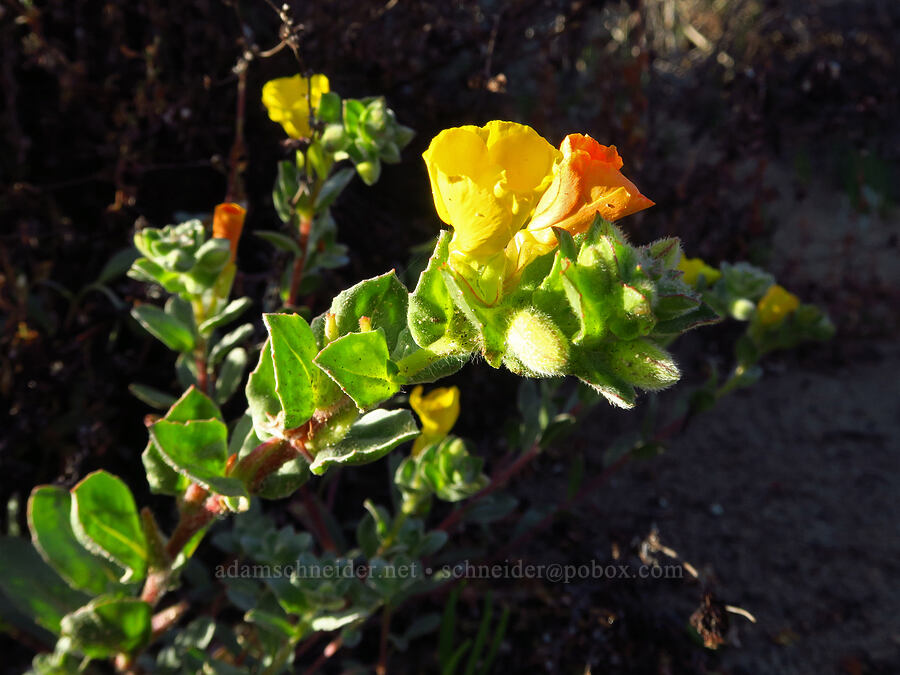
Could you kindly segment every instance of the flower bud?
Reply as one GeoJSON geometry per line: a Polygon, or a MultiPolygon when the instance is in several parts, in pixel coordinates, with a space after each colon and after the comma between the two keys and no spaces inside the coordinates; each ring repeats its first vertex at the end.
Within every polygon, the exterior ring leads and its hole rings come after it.
{"type": "Polygon", "coordinates": [[[213,218],[213,238],[222,238],[230,240],[231,254],[231,261],[234,261],[236,254],[238,242],[241,236],[245,218],[246,210],[241,206],[235,203],[223,203],[216,206],[213,218]]]}
{"type": "Polygon", "coordinates": [[[524,373],[542,376],[553,376],[565,374],[569,356],[568,342],[559,329],[550,319],[531,309],[523,309],[511,320],[506,336],[507,348],[506,365],[515,372],[521,369],[524,373]]]}

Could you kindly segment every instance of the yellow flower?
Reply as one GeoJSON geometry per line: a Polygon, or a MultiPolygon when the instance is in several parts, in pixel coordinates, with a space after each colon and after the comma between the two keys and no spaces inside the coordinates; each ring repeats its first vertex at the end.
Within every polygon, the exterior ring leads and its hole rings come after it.
{"type": "Polygon", "coordinates": [[[701,258],[692,258],[682,257],[677,265],[677,269],[683,272],[683,281],[690,286],[697,286],[700,274],[704,275],[707,285],[711,285],[722,276],[720,271],[708,265],[701,258]]]}
{"type": "Polygon", "coordinates": [[[530,127],[512,122],[492,121],[483,127],[465,126],[444,130],[434,138],[423,156],[427,166],[436,209],[441,220],[455,229],[450,250],[479,259],[485,259],[503,250],[515,234],[529,219],[536,203],[552,181],[554,167],[560,153],[530,127]]]}
{"type": "Polygon", "coordinates": [[[425,448],[445,438],[458,418],[460,411],[460,391],[458,387],[440,387],[434,389],[423,397],[423,388],[420,384],[414,388],[410,395],[409,401],[412,408],[419,416],[422,426],[421,435],[416,439],[411,454],[416,455],[425,448]]]}
{"type": "Polygon", "coordinates": [[[779,323],[799,307],[799,298],[786,290],[782,286],[775,284],[770,287],[757,306],[757,314],[761,323],[765,326],[770,326],[779,323]]]}
{"type": "Polygon", "coordinates": [[[272,121],[280,123],[289,137],[296,139],[311,137],[312,132],[310,125],[310,103],[314,114],[318,108],[322,95],[330,91],[328,78],[322,74],[316,74],[308,78],[299,75],[271,80],[264,85],[262,91],[262,100],[272,121]]]}
{"type": "Polygon", "coordinates": [[[224,238],[230,240],[231,250],[231,261],[233,262],[235,258],[238,244],[243,228],[246,211],[243,207],[235,203],[223,203],[216,206],[213,218],[213,238],[224,238]]]}

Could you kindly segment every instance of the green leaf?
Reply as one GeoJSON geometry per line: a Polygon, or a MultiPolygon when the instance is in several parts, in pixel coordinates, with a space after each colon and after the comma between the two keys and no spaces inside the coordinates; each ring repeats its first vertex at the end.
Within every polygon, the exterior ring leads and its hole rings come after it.
{"type": "Polygon", "coordinates": [[[157,283],[170,293],[182,293],[186,292],[185,280],[181,274],[164,268],[160,265],[147,258],[139,258],[132,265],[127,274],[130,278],[147,283],[157,283]]]}
{"type": "Polygon", "coordinates": [[[214,316],[207,319],[200,324],[199,329],[201,334],[207,335],[213,330],[233,321],[249,308],[253,303],[251,299],[246,297],[233,300],[214,316]]]}
{"type": "Polygon", "coordinates": [[[176,400],[174,396],[150,386],[137,383],[132,383],[128,385],[129,391],[137,398],[144,403],[156,409],[164,410],[171,406],[176,400]]]}
{"type": "Polygon", "coordinates": [[[71,639],[74,647],[88,656],[94,658],[105,658],[120,653],[127,653],[137,650],[149,641],[152,631],[151,623],[152,609],[148,603],[135,598],[115,598],[107,596],[102,596],[63,618],[61,625],[63,636],[71,639]]]}
{"type": "Polygon", "coordinates": [[[365,464],[376,461],[388,453],[399,444],[411,440],[417,436],[419,432],[412,414],[407,410],[375,410],[357,419],[343,439],[334,445],[324,449],[317,454],[309,469],[314,475],[322,475],[333,465],[354,465],[365,464]]]}
{"type": "Polygon", "coordinates": [[[66,614],[81,606],[88,600],[87,596],[71,588],[44,561],[35,549],[27,540],[17,537],[5,536],[0,539],[0,590],[14,606],[34,620],[37,624],[54,633],[59,634],[61,621],[66,614]]]}
{"type": "Polygon", "coordinates": [[[79,543],[72,528],[70,519],[72,498],[67,490],[54,486],[39,486],[33,489],[28,504],[28,520],[34,546],[62,578],[74,588],[96,595],[106,592],[111,585],[117,584],[119,574],[106,559],[92,554],[79,543]]]}
{"type": "Polygon", "coordinates": [[[406,328],[408,291],[393,271],[361,282],[339,294],[333,300],[330,311],[335,317],[339,336],[360,330],[359,319],[364,316],[369,318],[373,329],[382,329],[388,345],[393,348],[401,331],[406,328]]]}
{"type": "Polygon", "coordinates": [[[318,350],[314,336],[308,324],[301,316],[293,314],[266,314],[263,318],[270,336],[270,340],[276,392],[284,414],[283,421],[285,429],[294,429],[309,420],[316,408],[315,386],[317,375],[313,362],[318,350]]]}
{"type": "Polygon", "coordinates": [[[316,356],[315,363],[327,373],[356,404],[360,410],[369,409],[386,400],[400,389],[391,377],[396,373],[396,366],[390,361],[388,349],[384,334],[380,329],[372,331],[348,334],[330,343],[316,356]]]}
{"type": "Polygon", "coordinates": [[[340,122],[342,110],[342,102],[340,96],[335,92],[327,92],[322,95],[315,113],[318,120],[327,123],[340,122]]]}
{"type": "Polygon", "coordinates": [[[196,387],[191,386],[172,406],[164,417],[167,421],[183,423],[194,420],[206,420],[213,419],[224,421],[222,414],[218,407],[209,397],[196,387]]]}
{"type": "Polygon", "coordinates": [[[190,352],[194,347],[194,337],[190,328],[177,319],[155,306],[145,304],[132,308],[131,314],[146,330],[172,350],[178,352],[190,352]]]}
{"type": "Polygon", "coordinates": [[[95,281],[100,284],[105,284],[116,279],[126,273],[139,256],[139,252],[133,246],[117,251],[106,263],[95,281]]]}
{"type": "Polygon", "coordinates": [[[321,211],[331,206],[340,194],[353,178],[355,173],[353,168],[347,167],[336,172],[325,181],[316,197],[314,204],[316,211],[321,211]]]}
{"type": "Polygon", "coordinates": [[[248,361],[248,356],[246,350],[241,347],[237,347],[228,354],[225,360],[218,377],[215,388],[216,401],[220,404],[224,404],[235,392],[242,380],[248,361]]]}
{"type": "Polygon", "coordinates": [[[192,353],[188,352],[182,352],[177,358],[175,364],[176,377],[180,385],[185,389],[197,385],[198,381],[198,369],[197,362],[192,353]]]}
{"type": "Polygon", "coordinates": [[[163,458],[158,448],[151,438],[141,456],[142,461],[151,492],[158,494],[165,494],[175,496],[181,495],[190,484],[190,480],[173,469],[163,458]]]}
{"type": "Polygon", "coordinates": [[[689,312],[668,320],[657,323],[653,331],[653,335],[665,336],[678,335],[700,326],[714,324],[719,322],[723,319],[708,305],[702,302],[697,308],[689,312]]]}
{"type": "Polygon", "coordinates": [[[309,465],[305,459],[298,458],[290,461],[281,466],[277,471],[268,475],[254,494],[265,499],[281,499],[291,495],[310,479],[309,465]]]}
{"type": "Polygon", "coordinates": [[[225,475],[228,450],[227,445],[227,429],[224,423],[219,420],[196,420],[183,423],[163,419],[156,422],[150,428],[151,436],[163,460],[179,473],[216,494],[235,497],[244,497],[248,496],[243,483],[239,480],[225,475]]]}
{"type": "Polygon", "coordinates": [[[290,221],[293,210],[292,201],[297,191],[300,184],[299,172],[296,163],[289,161],[281,161],[278,165],[278,171],[275,185],[273,189],[273,203],[278,214],[281,220],[286,223],[290,221]]]}
{"type": "Polygon", "coordinates": [[[252,324],[246,323],[236,328],[223,336],[212,348],[210,352],[208,361],[210,365],[215,366],[236,346],[248,339],[253,335],[254,329],[252,324]]]}
{"type": "Polygon", "coordinates": [[[79,482],[72,490],[71,526],[78,540],[85,548],[114,562],[125,571],[120,580],[124,583],[142,580],[146,574],[148,562],[147,544],[133,496],[126,484],[118,477],[101,470],[90,474],[79,482]]]}
{"type": "Polygon", "coordinates": [[[293,254],[298,256],[303,253],[298,243],[293,239],[277,231],[254,231],[254,235],[259,237],[279,249],[293,254]]]}
{"type": "Polygon", "coordinates": [[[282,404],[277,394],[276,389],[274,363],[272,358],[271,339],[267,339],[262,348],[257,366],[250,374],[245,390],[250,414],[253,420],[253,426],[262,441],[272,437],[273,429],[278,417],[282,412],[282,404]]]}
{"type": "Polygon", "coordinates": [[[448,331],[456,310],[453,302],[441,276],[440,266],[447,261],[449,243],[451,236],[449,231],[445,230],[440,234],[433,253],[426,268],[421,274],[415,289],[409,296],[408,319],[409,330],[416,343],[422,347],[426,347],[443,337],[448,331]]]}
{"type": "Polygon", "coordinates": [[[196,334],[195,327],[195,321],[192,306],[188,301],[177,295],[172,295],[167,300],[164,306],[164,312],[190,329],[194,340],[196,334]]]}

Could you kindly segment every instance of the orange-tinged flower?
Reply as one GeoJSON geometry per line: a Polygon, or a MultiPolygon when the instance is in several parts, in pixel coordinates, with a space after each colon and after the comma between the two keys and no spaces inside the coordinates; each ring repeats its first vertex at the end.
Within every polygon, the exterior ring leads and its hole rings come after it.
{"type": "Polygon", "coordinates": [[[799,307],[800,303],[799,298],[779,285],[775,284],[771,286],[757,304],[757,314],[761,323],[765,326],[772,326],[782,321],[799,307]]]}
{"type": "Polygon", "coordinates": [[[445,438],[452,428],[460,414],[460,391],[458,387],[438,387],[423,396],[423,388],[420,384],[414,388],[409,397],[410,405],[420,418],[422,426],[421,433],[414,443],[412,454],[416,455],[426,447],[435,443],[445,438]]]}
{"type": "Polygon", "coordinates": [[[563,141],[560,147],[562,158],[553,181],[536,206],[533,216],[525,231],[516,236],[514,258],[519,259],[515,267],[520,268],[535,258],[552,250],[558,244],[551,227],[563,228],[574,235],[584,232],[598,214],[610,222],[655,205],[652,201],[641,194],[638,188],[620,172],[623,162],[615,147],[602,145],[588,135],[570,134],[563,141]]]}
{"type": "Polygon", "coordinates": [[[235,203],[223,203],[216,206],[213,219],[213,238],[224,238],[230,240],[231,250],[231,261],[234,261],[236,255],[238,243],[242,232],[246,211],[243,207],[235,203]]]}

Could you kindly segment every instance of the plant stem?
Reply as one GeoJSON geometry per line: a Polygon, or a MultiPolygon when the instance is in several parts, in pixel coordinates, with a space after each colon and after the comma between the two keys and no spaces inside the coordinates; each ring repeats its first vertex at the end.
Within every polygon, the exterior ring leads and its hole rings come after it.
{"type": "Polygon", "coordinates": [[[474,504],[493,493],[502,487],[512,478],[522,471],[541,451],[540,444],[536,442],[525,452],[503,470],[493,476],[489,484],[470,499],[463,503],[460,507],[449,514],[440,524],[437,529],[449,532],[452,528],[456,526],[474,504]]]}
{"type": "Polygon", "coordinates": [[[330,535],[318,502],[315,497],[309,490],[305,484],[300,489],[300,493],[306,510],[310,517],[312,527],[320,544],[325,551],[333,552],[337,552],[337,547],[330,535]]]}
{"type": "Polygon", "coordinates": [[[312,218],[307,215],[303,215],[300,220],[299,227],[299,241],[301,252],[294,260],[290,287],[287,304],[292,307],[297,305],[300,285],[302,281],[306,262],[308,255],[308,244],[312,223],[312,218]]]}
{"type": "Polygon", "coordinates": [[[392,608],[390,604],[386,604],[383,611],[382,616],[379,656],[379,660],[375,670],[377,675],[387,675],[388,645],[388,641],[392,608]]]}
{"type": "Polygon", "coordinates": [[[304,675],[313,675],[341,648],[343,641],[342,637],[339,636],[333,640],[324,648],[322,653],[312,665],[305,671],[304,675]]]}

